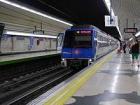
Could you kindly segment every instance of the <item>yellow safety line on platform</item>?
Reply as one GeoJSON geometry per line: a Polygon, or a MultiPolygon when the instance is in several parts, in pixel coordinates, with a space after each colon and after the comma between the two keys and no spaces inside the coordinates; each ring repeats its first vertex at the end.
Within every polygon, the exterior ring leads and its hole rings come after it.
{"type": "Polygon", "coordinates": [[[60,91],[54,96],[45,102],[44,105],[63,105],[67,102],[69,98],[73,96],[79,89],[81,87],[83,87],[81,86],[85,84],[84,83],[92,77],[97,71],[98,70],[106,63],[110,61],[112,57],[113,53],[112,53],[108,55],[104,58],[98,62],[96,63],[92,66],[77,77],[74,79],[69,83],[68,84],[65,88],[60,91]]]}

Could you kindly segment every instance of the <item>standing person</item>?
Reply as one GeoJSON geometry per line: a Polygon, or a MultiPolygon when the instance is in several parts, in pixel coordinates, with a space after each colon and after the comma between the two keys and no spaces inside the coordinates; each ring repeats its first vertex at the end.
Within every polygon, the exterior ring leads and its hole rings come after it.
{"type": "Polygon", "coordinates": [[[136,60],[136,62],[139,68],[139,59],[138,61],[139,53],[139,44],[137,40],[136,41],[134,45],[133,44],[131,48],[132,58],[132,65],[134,65],[134,61],[136,60]]]}
{"type": "Polygon", "coordinates": [[[126,53],[126,43],[124,43],[123,46],[123,52],[126,53]]]}

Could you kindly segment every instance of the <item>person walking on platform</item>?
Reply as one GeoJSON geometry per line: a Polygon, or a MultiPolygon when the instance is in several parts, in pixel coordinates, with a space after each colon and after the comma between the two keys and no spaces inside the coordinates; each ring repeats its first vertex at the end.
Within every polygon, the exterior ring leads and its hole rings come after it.
{"type": "Polygon", "coordinates": [[[123,46],[123,52],[126,53],[126,43],[124,43],[123,46]]]}
{"type": "Polygon", "coordinates": [[[136,41],[132,46],[131,48],[132,60],[132,65],[134,65],[136,59],[136,62],[139,68],[139,59],[138,61],[139,53],[139,44],[137,40],[136,41]]]}

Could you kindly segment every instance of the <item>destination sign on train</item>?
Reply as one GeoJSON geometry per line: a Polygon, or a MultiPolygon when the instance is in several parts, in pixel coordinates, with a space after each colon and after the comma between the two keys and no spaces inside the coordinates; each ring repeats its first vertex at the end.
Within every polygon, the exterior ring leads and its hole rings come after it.
{"type": "Polygon", "coordinates": [[[77,31],[78,34],[91,34],[91,31],[85,30],[80,30],[82,31],[77,31]]]}

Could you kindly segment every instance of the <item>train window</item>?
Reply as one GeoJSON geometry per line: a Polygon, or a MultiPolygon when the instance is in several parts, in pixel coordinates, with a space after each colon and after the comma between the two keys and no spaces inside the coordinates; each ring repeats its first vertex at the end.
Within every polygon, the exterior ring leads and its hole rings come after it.
{"type": "Polygon", "coordinates": [[[91,36],[75,36],[75,41],[91,41],[91,36]]]}
{"type": "Polygon", "coordinates": [[[92,46],[91,36],[75,36],[75,39],[73,47],[83,48],[87,48],[92,46]]]}
{"type": "Polygon", "coordinates": [[[92,32],[90,31],[79,31],[75,30],[77,31],[67,31],[65,34],[64,43],[64,47],[70,47],[81,48],[85,48],[92,47],[92,32]]]}

